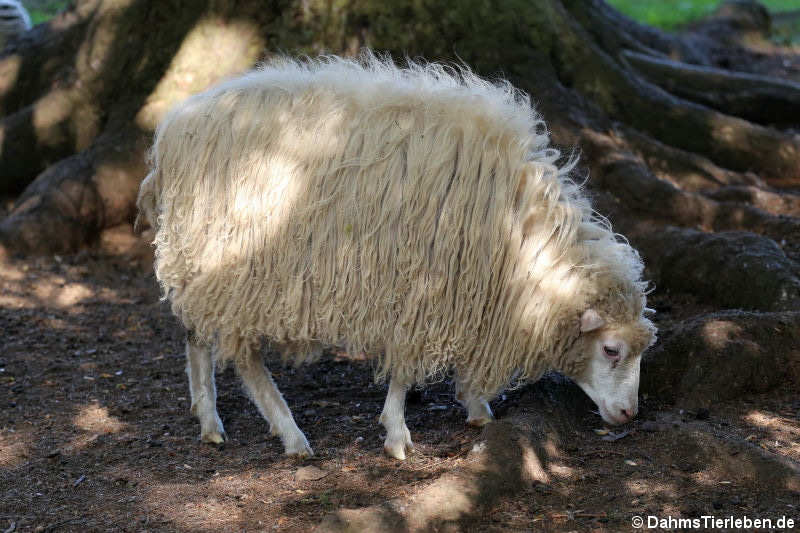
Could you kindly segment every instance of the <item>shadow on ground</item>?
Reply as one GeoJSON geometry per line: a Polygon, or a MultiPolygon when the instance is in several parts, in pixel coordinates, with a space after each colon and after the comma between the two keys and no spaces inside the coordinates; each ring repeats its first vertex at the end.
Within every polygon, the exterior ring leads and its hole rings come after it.
{"type": "Polygon", "coordinates": [[[328,531],[406,531],[413,530],[500,531],[534,529],[615,531],[629,526],[632,515],[697,517],[705,514],[770,517],[797,516],[800,406],[795,390],[777,383],[757,394],[681,411],[662,401],[668,397],[654,388],[643,397],[640,416],[616,442],[594,432],[604,426],[589,400],[575,386],[556,376],[507,393],[492,404],[500,420],[482,430],[468,428],[446,382],[409,394],[408,423],[417,448],[405,463],[383,457],[378,418],[386,387],[372,382],[370,363],[328,354],[319,364],[295,369],[281,367],[273,356],[268,363],[317,455],[302,464],[282,457],[282,447],[246,397],[230,368],[219,375],[219,410],[231,440],[221,449],[198,443],[199,427],[190,416],[182,348],[183,334],[159,296],[152,277],[141,273],[147,257],[130,251],[118,256],[82,255],[8,263],[0,271],[0,325],[3,346],[0,365],[0,528],[22,531],[231,531],[235,530],[328,531]],[[304,465],[317,467],[306,480],[297,474],[304,465]]]}

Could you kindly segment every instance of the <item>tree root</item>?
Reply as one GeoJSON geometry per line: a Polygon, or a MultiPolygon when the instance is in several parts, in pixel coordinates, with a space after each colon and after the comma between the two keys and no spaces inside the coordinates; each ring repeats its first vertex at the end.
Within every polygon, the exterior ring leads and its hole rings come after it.
{"type": "Polygon", "coordinates": [[[629,18],[610,6],[607,2],[600,0],[562,0],[565,7],[580,22],[581,26],[588,29],[600,46],[614,56],[624,49],[631,49],[657,56],[677,58],[689,63],[704,65],[709,64],[708,47],[712,44],[709,39],[696,36],[690,39],[662,31],[656,28],[641,24],[629,18]]]}
{"type": "Polygon", "coordinates": [[[654,231],[645,229],[632,232],[629,236],[646,259],[651,274],[657,286],[662,290],[691,294],[701,301],[719,307],[766,311],[791,310],[800,307],[800,280],[797,276],[798,265],[789,259],[773,240],[748,232],[730,232],[706,233],[690,229],[671,227],[661,227],[654,231]]]}
{"type": "Polygon", "coordinates": [[[224,75],[243,70],[279,38],[278,48],[299,51],[326,49],[340,53],[358,42],[370,42],[400,56],[402,51],[435,59],[456,54],[488,76],[501,64],[518,86],[532,90],[551,87],[551,91],[534,92],[533,97],[555,100],[539,106],[557,112],[548,120],[563,140],[574,137],[582,125],[601,130],[613,120],[621,120],[622,142],[585,142],[595,176],[592,185],[611,192],[618,203],[644,219],[712,230],[747,229],[796,243],[799,221],[782,215],[797,213],[794,202],[779,202],[773,193],[757,191],[767,186],[794,185],[800,181],[800,137],[751,123],[675,96],[647,79],[631,65],[641,58],[655,58],[649,64],[674,66],[666,57],[709,66],[708,46],[631,22],[600,0],[536,0],[525,9],[505,3],[499,9],[477,8],[480,2],[447,10],[437,5],[412,8],[413,0],[387,4],[386,9],[354,5],[340,10],[353,16],[337,18],[315,3],[307,12],[294,3],[266,10],[234,2],[213,2],[184,16],[178,5],[134,0],[122,6],[98,0],[78,0],[69,13],[52,25],[47,36],[0,58],[0,70],[12,79],[0,88],[0,109],[17,111],[1,122],[0,192],[17,192],[45,166],[54,163],[21,196],[18,206],[0,226],[0,235],[7,245],[45,253],[54,222],[67,228],[70,237],[52,247],[62,251],[95,234],[104,226],[133,214],[136,182],[145,175],[141,146],[130,148],[128,158],[116,158],[104,131],[151,131],[170,103],[202,88],[224,75]],[[49,61],[39,54],[61,39],[72,47],[49,61]],[[217,55],[215,62],[203,61],[210,46],[225,41],[231,53],[217,55]],[[150,40],[144,28],[159,25],[170,30],[150,40]],[[124,171],[103,173],[107,159],[117,161],[124,171]],[[28,65],[40,65],[47,77],[36,77],[28,65]],[[118,198],[119,216],[107,204],[109,198],[118,198]],[[45,87],[43,80],[58,77],[58,88],[45,87]],[[658,180],[642,161],[652,164],[658,180]],[[288,19],[292,31],[281,30],[288,19]],[[36,230],[42,243],[33,243],[36,230]],[[132,42],[144,43],[133,51],[132,42]]]}
{"type": "Polygon", "coordinates": [[[100,120],[95,109],[84,101],[80,92],[73,90],[55,90],[45,95],[34,103],[0,120],[0,139],[2,143],[0,154],[0,194],[19,193],[39,173],[50,165],[69,155],[88,147],[97,135],[100,125],[100,120]]]}
{"type": "Polygon", "coordinates": [[[795,136],[749,122],[674,96],[655,84],[649,82],[612,56],[613,52],[604,50],[596,44],[588,30],[569,18],[570,14],[559,5],[554,6],[549,18],[558,19],[558,46],[553,51],[553,64],[559,78],[567,86],[576,88],[593,100],[611,116],[672,146],[706,156],[720,166],[742,172],[750,171],[759,172],[766,180],[787,185],[800,181],[800,136],[795,136]]]}
{"type": "Polygon", "coordinates": [[[135,213],[135,202],[140,178],[145,172],[144,154],[146,147],[145,137],[137,132],[114,135],[105,135],[87,150],[62,160],[47,169],[25,191],[10,214],[0,224],[0,247],[5,248],[5,253],[39,254],[66,253],[79,249],[94,241],[102,229],[133,220],[135,213]]]}
{"type": "Polygon", "coordinates": [[[755,313],[738,311],[727,311],[694,317],[664,332],[659,345],[644,356],[641,388],[653,396],[676,401],[684,406],[699,407],[753,393],[766,392],[785,383],[800,384],[800,312],[755,313]]]}
{"type": "Polygon", "coordinates": [[[83,0],[69,8],[47,23],[37,25],[32,30],[21,36],[14,47],[8,47],[0,57],[0,116],[8,115],[34,103],[40,95],[72,85],[74,81],[75,57],[86,33],[92,15],[97,8],[98,0],[83,0]]]}
{"type": "Polygon", "coordinates": [[[682,63],[665,58],[659,58],[629,50],[622,50],[622,58],[650,80],[671,93],[716,109],[725,113],[763,124],[772,124],[783,127],[793,126],[797,124],[797,111],[800,107],[800,84],[787,80],[682,63]]]}
{"type": "Polygon", "coordinates": [[[780,194],[764,190],[760,188],[752,186],[730,186],[706,193],[707,196],[720,202],[732,202],[749,204],[762,210],[777,215],[785,215],[795,217],[800,217],[800,195],[786,193],[780,194]]]}
{"type": "Polygon", "coordinates": [[[664,144],[632,128],[617,126],[615,133],[625,142],[616,144],[621,149],[629,149],[636,153],[656,176],[671,183],[682,190],[692,192],[706,192],[729,186],[749,186],[767,189],[767,184],[752,172],[737,172],[722,168],[703,156],[664,144]]]}
{"type": "MultiPolygon", "coordinates": [[[[591,163],[592,188],[608,191],[624,208],[623,216],[633,214],[641,217],[660,220],[664,223],[692,227],[697,227],[712,231],[746,230],[762,234],[779,241],[788,240],[795,244],[800,244],[800,220],[790,217],[773,215],[755,207],[727,202],[718,202],[699,193],[682,191],[669,182],[657,178],[641,160],[632,153],[623,149],[609,136],[586,130],[582,137],[582,144],[591,163]]],[[[607,209],[616,210],[611,204],[607,209]]]]}

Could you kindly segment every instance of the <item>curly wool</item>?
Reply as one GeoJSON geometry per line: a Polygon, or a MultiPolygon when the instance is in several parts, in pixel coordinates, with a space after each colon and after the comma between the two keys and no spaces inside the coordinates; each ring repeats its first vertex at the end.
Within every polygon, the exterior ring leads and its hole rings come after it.
{"type": "Polygon", "coordinates": [[[379,361],[377,376],[422,382],[453,367],[474,392],[491,397],[513,378],[534,379],[551,367],[577,366],[568,350],[579,333],[579,314],[593,304],[610,320],[641,316],[643,304],[640,257],[593,214],[587,199],[568,176],[572,164],[558,167],[559,152],[549,146],[548,130],[526,96],[506,82],[487,82],[466,69],[410,62],[406,69],[368,53],[353,61],[331,56],[301,62],[283,59],[193,97],[172,111],[158,127],[152,154],[152,170],[140,188],[139,209],[155,228],[156,275],[176,315],[203,340],[218,343],[220,359],[246,364],[261,337],[292,349],[290,357],[299,363],[312,358],[318,346],[341,346],[366,353],[379,361]]]}

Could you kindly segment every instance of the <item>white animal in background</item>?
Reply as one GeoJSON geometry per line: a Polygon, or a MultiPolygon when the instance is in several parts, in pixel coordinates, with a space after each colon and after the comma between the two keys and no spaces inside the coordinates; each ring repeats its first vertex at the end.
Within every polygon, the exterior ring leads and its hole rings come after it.
{"type": "Polygon", "coordinates": [[[290,455],[307,456],[313,453],[256,349],[264,338],[294,363],[310,362],[327,346],[363,352],[378,362],[377,379],[390,377],[389,391],[380,420],[386,430],[385,451],[402,460],[412,443],[403,415],[407,387],[453,370],[468,422],[479,426],[493,419],[488,402],[514,379],[535,380],[551,368],[570,376],[594,399],[605,422],[624,423],[636,414],[640,356],[654,339],[654,327],[646,317],[640,256],[593,213],[584,194],[567,176],[572,165],[558,166],[559,152],[551,147],[544,121],[530,106],[529,97],[506,82],[486,82],[464,68],[411,62],[406,69],[366,52],[358,61],[332,57],[304,61],[280,60],[188,99],[168,114],[158,128],[152,153],[152,170],[140,187],[139,214],[155,227],[155,271],[166,299],[188,330],[187,354],[193,413],[200,419],[202,441],[222,442],[226,435],[215,407],[214,362],[233,361],[250,395],[290,455]]]}
{"type": "Polygon", "coordinates": [[[8,40],[28,30],[32,27],[31,20],[27,11],[18,0],[0,0],[0,49],[5,45],[8,40]]]}

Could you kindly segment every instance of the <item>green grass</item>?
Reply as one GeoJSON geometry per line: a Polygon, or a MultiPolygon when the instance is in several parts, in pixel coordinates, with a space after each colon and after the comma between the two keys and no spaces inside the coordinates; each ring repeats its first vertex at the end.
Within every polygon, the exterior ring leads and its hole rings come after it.
{"type": "MultiPolygon", "coordinates": [[[[713,11],[721,1],[717,0],[606,0],[613,6],[632,18],[646,24],[668,29],[677,27],[707,15],[713,11]]],[[[760,0],[772,12],[800,9],[800,0],[760,0]]]]}
{"type": "Polygon", "coordinates": [[[69,0],[23,0],[22,3],[29,13],[31,20],[34,25],[50,20],[57,14],[67,6],[69,0]]]}

